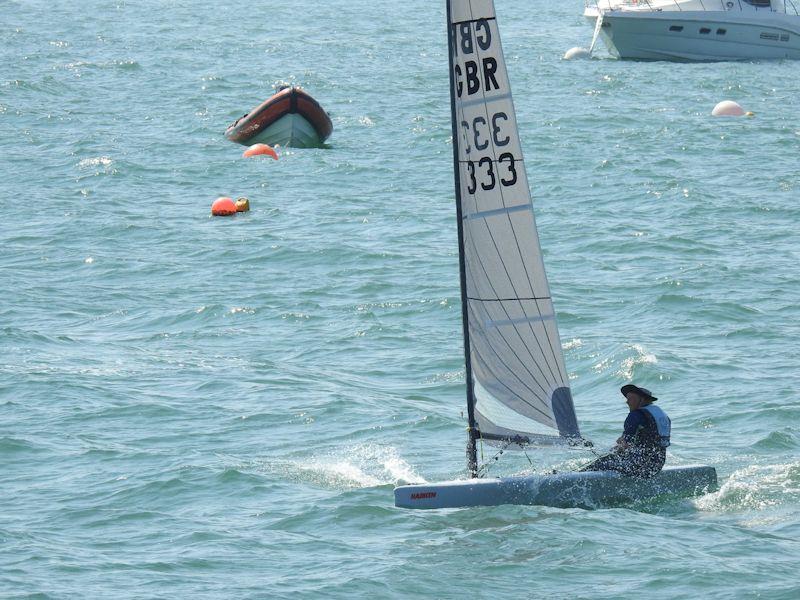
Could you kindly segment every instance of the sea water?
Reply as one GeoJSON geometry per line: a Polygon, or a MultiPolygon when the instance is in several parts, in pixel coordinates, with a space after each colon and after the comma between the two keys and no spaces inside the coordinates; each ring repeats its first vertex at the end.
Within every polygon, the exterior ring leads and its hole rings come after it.
{"type": "MultiPolygon", "coordinates": [[[[582,432],[602,449],[617,439],[626,408],[618,387],[631,381],[652,389],[674,422],[669,464],[709,463],[719,471],[720,491],[697,498],[595,510],[510,506],[420,513],[393,508],[393,485],[465,476],[464,373],[454,199],[444,2],[339,0],[274,3],[169,0],[58,2],[1,0],[0,5],[0,243],[0,596],[42,598],[497,597],[532,598],[800,598],[800,358],[800,135],[798,62],[683,63],[614,61],[601,48],[592,61],[562,61],[566,49],[589,43],[592,31],[577,0],[561,3],[496,1],[545,259],[582,432]],[[281,149],[280,160],[240,158],[243,149],[222,137],[225,127],[286,83],[304,86],[331,114],[335,129],[327,149],[281,149]],[[221,195],[250,197],[252,212],[225,219],[209,217],[210,203],[221,195]],[[754,118],[712,119],[711,108],[723,99],[736,100],[754,118]]],[[[578,467],[591,453],[502,454],[489,473],[514,474],[578,467]]],[[[484,446],[481,459],[490,462],[497,449],[484,446]]]]}

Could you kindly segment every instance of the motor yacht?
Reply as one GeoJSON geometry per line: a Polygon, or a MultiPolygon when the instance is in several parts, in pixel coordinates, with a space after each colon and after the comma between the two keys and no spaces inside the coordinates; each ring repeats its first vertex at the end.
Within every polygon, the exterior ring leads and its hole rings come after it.
{"type": "Polygon", "coordinates": [[[794,0],[587,0],[584,15],[596,28],[599,24],[599,35],[613,56],[628,59],[695,61],[713,61],[759,59],[800,59],[800,13],[794,0]]]}

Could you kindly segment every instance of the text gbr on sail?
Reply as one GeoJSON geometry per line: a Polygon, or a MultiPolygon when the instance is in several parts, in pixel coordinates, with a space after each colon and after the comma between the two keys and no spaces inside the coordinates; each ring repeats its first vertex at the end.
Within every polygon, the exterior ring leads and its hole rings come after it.
{"type": "Polygon", "coordinates": [[[472,22],[465,22],[453,24],[453,38],[455,42],[454,52],[456,57],[461,53],[465,57],[463,70],[460,63],[455,62],[454,69],[457,96],[461,98],[466,85],[467,95],[472,95],[481,90],[485,92],[500,89],[495,75],[498,67],[497,59],[492,56],[477,57],[476,48],[487,52],[492,44],[492,36],[489,24],[485,18],[472,22]]]}

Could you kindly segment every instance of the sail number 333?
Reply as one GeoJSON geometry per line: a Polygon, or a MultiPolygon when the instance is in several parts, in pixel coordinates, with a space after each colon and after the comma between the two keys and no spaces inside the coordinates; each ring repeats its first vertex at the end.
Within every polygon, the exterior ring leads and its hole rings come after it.
{"type": "MultiPolygon", "coordinates": [[[[493,190],[499,181],[504,186],[512,186],[516,183],[518,178],[515,164],[516,160],[512,152],[507,151],[500,153],[495,162],[488,156],[484,156],[480,159],[464,161],[468,170],[469,179],[467,192],[474,195],[478,185],[478,177],[481,178],[480,185],[483,190],[488,191],[493,190]],[[496,175],[495,169],[501,172],[496,175]]],[[[505,112],[497,111],[488,120],[482,116],[477,116],[472,119],[471,123],[466,120],[461,121],[464,153],[468,156],[472,153],[473,149],[479,152],[486,151],[493,142],[493,151],[509,144],[511,138],[503,132],[503,127],[510,120],[505,112]]]]}
{"type": "Polygon", "coordinates": [[[467,185],[467,192],[472,195],[477,191],[478,185],[485,191],[493,190],[496,186],[498,181],[504,186],[512,186],[516,183],[518,178],[513,155],[509,152],[505,152],[500,155],[497,160],[498,170],[500,170],[502,165],[505,165],[504,173],[495,174],[495,164],[490,157],[484,157],[477,161],[466,161],[466,165],[469,177],[467,185]]]}

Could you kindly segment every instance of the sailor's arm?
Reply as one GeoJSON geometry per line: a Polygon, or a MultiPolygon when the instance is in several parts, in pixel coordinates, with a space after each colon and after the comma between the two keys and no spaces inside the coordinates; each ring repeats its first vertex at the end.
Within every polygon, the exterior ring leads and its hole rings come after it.
{"type": "Polygon", "coordinates": [[[624,422],[623,434],[617,439],[615,446],[612,448],[612,452],[621,452],[628,448],[633,442],[640,427],[644,426],[642,414],[641,416],[638,411],[631,411],[624,422]]]}

